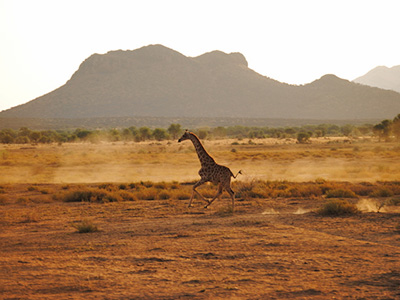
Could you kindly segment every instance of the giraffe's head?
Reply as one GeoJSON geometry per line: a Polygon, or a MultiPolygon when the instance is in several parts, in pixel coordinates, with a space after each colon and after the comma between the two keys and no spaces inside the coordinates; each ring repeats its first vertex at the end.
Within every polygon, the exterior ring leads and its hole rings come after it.
{"type": "Polygon", "coordinates": [[[182,136],[178,141],[179,142],[189,139],[190,139],[190,133],[187,129],[182,136]]]}

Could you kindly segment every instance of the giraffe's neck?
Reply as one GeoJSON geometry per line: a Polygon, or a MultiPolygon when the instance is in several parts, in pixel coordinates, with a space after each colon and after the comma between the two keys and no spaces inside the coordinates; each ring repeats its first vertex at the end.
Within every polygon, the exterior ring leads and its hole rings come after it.
{"type": "Polygon", "coordinates": [[[213,158],[208,154],[204,147],[201,143],[197,136],[193,134],[190,135],[190,140],[191,140],[194,146],[201,164],[202,166],[211,164],[215,164],[215,162],[213,158]]]}

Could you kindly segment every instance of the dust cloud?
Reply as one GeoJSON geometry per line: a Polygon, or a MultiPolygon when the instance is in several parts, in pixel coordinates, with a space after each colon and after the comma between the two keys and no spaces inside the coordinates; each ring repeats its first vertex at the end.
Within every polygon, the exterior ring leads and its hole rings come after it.
{"type": "Polygon", "coordinates": [[[238,163],[235,162],[231,167],[235,169],[242,169],[246,175],[242,178],[276,181],[274,180],[286,180],[298,182],[313,181],[319,178],[335,181],[362,182],[371,182],[381,180],[397,180],[399,175],[396,162],[391,161],[367,159],[359,160],[336,158],[320,158],[316,159],[304,158],[299,159],[270,161],[272,160],[260,160],[255,163],[250,161],[242,161],[238,163]]]}
{"type": "MultiPolygon", "coordinates": [[[[296,211],[292,212],[284,212],[288,214],[293,214],[298,215],[305,214],[310,212],[313,210],[306,209],[299,207],[296,211]]],[[[264,215],[274,215],[283,214],[283,212],[279,212],[277,211],[273,208],[268,208],[261,213],[264,215]]]]}
{"type": "Polygon", "coordinates": [[[358,201],[356,205],[359,210],[363,212],[376,212],[380,211],[380,209],[381,203],[378,201],[370,199],[362,199],[358,201]]]}
{"type": "MultiPolygon", "coordinates": [[[[182,182],[198,180],[200,165],[192,145],[180,145],[168,141],[161,143],[135,143],[65,144],[61,146],[49,145],[38,145],[34,147],[26,148],[19,145],[0,145],[0,150],[4,154],[0,158],[0,183],[75,183],[159,181],[169,182],[174,181],[182,182]]],[[[304,182],[319,179],[330,181],[366,182],[399,180],[399,163],[397,151],[373,152],[375,144],[368,144],[354,153],[352,148],[333,151],[322,144],[316,144],[309,148],[302,148],[297,145],[289,146],[268,143],[268,139],[262,142],[266,144],[255,145],[250,148],[246,145],[236,145],[237,151],[231,152],[233,140],[221,141],[206,141],[207,147],[218,162],[229,167],[235,173],[239,170],[243,170],[243,175],[239,176],[238,181],[250,181],[255,180],[304,182]]]]}
{"type": "Polygon", "coordinates": [[[388,200],[374,199],[365,199],[365,198],[359,200],[356,205],[358,209],[362,212],[369,212],[390,213],[400,213],[400,208],[399,206],[389,205],[391,204],[386,201],[388,200]]]}
{"type": "Polygon", "coordinates": [[[275,215],[280,213],[276,211],[276,210],[272,208],[268,208],[261,213],[264,215],[275,215]]]}

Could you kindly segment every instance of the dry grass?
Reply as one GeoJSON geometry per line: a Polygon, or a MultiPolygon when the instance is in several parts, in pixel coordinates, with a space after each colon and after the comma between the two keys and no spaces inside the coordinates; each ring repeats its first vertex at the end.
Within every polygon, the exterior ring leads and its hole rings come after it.
{"type": "MultiPolygon", "coordinates": [[[[0,196],[0,204],[5,205],[12,203],[29,206],[38,203],[51,203],[55,201],[70,203],[77,202],[100,203],[148,201],[162,200],[167,201],[180,201],[186,205],[192,193],[193,182],[184,183],[170,182],[158,182],[146,181],[144,182],[120,183],[81,184],[55,185],[47,184],[35,185],[25,184],[22,193],[15,194],[9,184],[3,187],[3,192],[0,196]],[[41,193],[44,189],[47,193],[41,193]]],[[[301,182],[256,180],[250,181],[236,181],[231,185],[236,194],[236,201],[251,201],[250,204],[256,207],[266,199],[313,199],[317,200],[330,199],[349,199],[355,201],[365,199],[378,199],[382,205],[393,205],[400,196],[400,181],[384,181],[372,183],[364,182],[360,183],[329,181],[319,179],[315,181],[301,182]]],[[[197,189],[203,196],[210,199],[217,193],[217,186],[210,184],[205,184],[197,189]]],[[[228,193],[224,192],[221,201],[215,201],[222,203],[227,207],[230,202],[228,193]]],[[[205,204],[195,196],[194,205],[199,206],[205,204]]]]}
{"type": "MultiPolygon", "coordinates": [[[[119,143],[84,144],[38,145],[31,147],[22,147],[18,145],[0,145],[0,179],[0,183],[85,183],[108,182],[130,182],[151,181],[155,182],[192,181],[198,179],[199,162],[191,143],[162,142],[158,143],[119,143]]],[[[234,146],[235,140],[204,141],[206,149],[219,163],[229,166],[234,173],[243,170],[240,180],[250,181],[256,179],[275,181],[284,180],[303,182],[322,178],[326,180],[360,182],[364,181],[368,182],[381,180],[386,181],[398,180],[400,176],[399,145],[392,143],[382,143],[360,140],[351,144],[343,143],[339,140],[325,139],[314,140],[312,144],[300,145],[291,141],[272,139],[262,139],[250,144],[239,141],[234,146]]]]}
{"type": "Polygon", "coordinates": [[[99,230],[97,226],[93,224],[93,222],[87,219],[85,219],[80,222],[76,224],[72,224],[71,226],[76,229],[78,233],[87,233],[98,232],[99,230]]]}
{"type": "Polygon", "coordinates": [[[325,203],[318,211],[319,214],[325,216],[335,216],[348,215],[355,214],[360,212],[356,205],[353,204],[348,202],[347,200],[336,199],[334,200],[330,200],[325,203]]]}

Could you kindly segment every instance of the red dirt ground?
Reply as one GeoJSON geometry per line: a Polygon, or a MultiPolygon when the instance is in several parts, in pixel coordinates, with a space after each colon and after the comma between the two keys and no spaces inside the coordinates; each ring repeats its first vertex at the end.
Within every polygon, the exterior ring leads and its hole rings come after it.
{"type": "Polygon", "coordinates": [[[7,185],[7,195],[13,195],[13,201],[4,201],[0,207],[0,299],[7,299],[379,299],[400,299],[400,213],[364,213],[343,217],[323,217],[313,212],[320,206],[322,199],[271,199],[238,201],[236,211],[232,214],[223,209],[230,202],[226,198],[205,210],[198,201],[191,210],[186,207],[188,201],[176,200],[161,200],[106,203],[64,203],[50,198],[62,190],[60,185],[46,185],[48,195],[35,191],[27,192],[27,185],[7,185]],[[79,234],[73,226],[86,219],[97,226],[100,231],[79,234]],[[23,201],[23,196],[29,193],[31,201],[23,201]]]}

